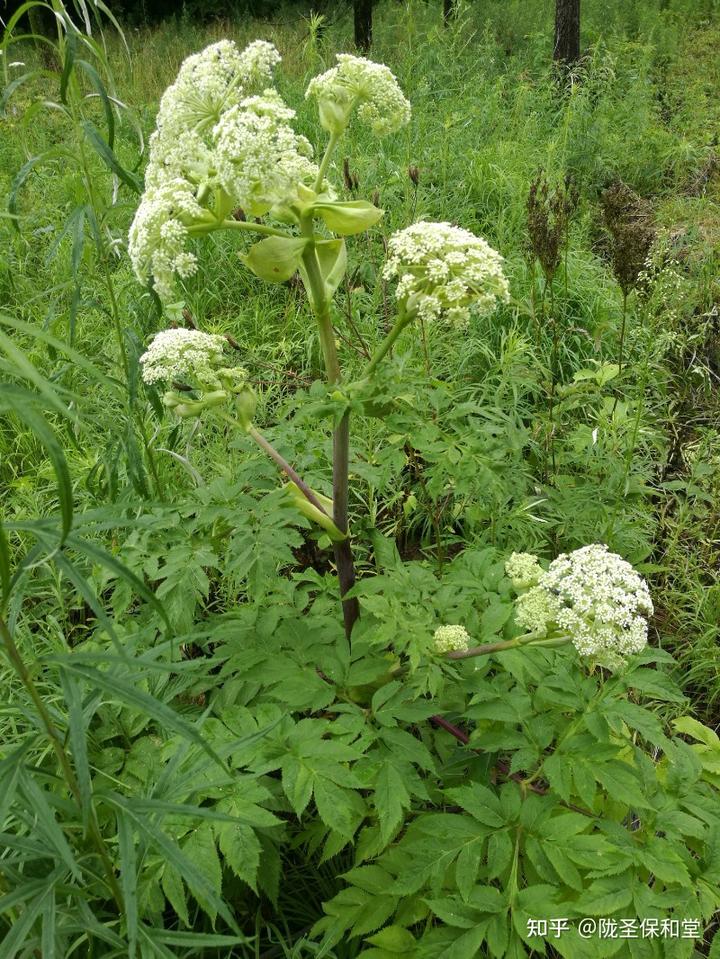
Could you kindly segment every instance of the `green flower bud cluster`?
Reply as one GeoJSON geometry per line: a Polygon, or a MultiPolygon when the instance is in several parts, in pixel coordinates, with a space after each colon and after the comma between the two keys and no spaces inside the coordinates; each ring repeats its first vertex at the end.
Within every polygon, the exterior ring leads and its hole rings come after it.
{"type": "Polygon", "coordinates": [[[543,572],[536,555],[525,552],[513,552],[505,564],[505,572],[517,590],[524,590],[536,585],[543,572]]]}
{"type": "Polygon", "coordinates": [[[461,625],[451,625],[440,626],[434,633],[434,647],[436,652],[442,654],[458,651],[466,651],[470,645],[470,637],[466,629],[461,625]]]}

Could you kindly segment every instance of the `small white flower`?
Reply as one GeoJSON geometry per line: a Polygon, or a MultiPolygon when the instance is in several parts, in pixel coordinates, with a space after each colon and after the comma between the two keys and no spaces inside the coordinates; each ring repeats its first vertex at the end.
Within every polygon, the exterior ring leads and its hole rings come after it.
{"type": "Polygon", "coordinates": [[[470,644],[470,638],[465,628],[461,625],[444,625],[435,630],[434,636],[434,645],[435,651],[442,654],[454,651],[464,651],[468,649],[470,644]]]}
{"type": "Polygon", "coordinates": [[[653,605],[646,582],[630,564],[601,544],[594,544],[558,557],[540,577],[537,585],[518,598],[516,606],[516,621],[528,630],[542,634],[556,632],[568,635],[580,654],[612,668],[622,665],[628,655],[641,651],[647,643],[648,618],[653,612],[653,605]]]}
{"type": "Polygon", "coordinates": [[[445,222],[436,223],[420,222],[392,235],[388,245],[388,259],[383,272],[385,279],[398,281],[396,296],[407,311],[429,321],[443,319],[460,324],[466,322],[471,312],[491,313],[499,303],[509,301],[509,285],[502,268],[503,258],[482,239],[468,231],[445,222]]]}
{"type": "Polygon", "coordinates": [[[306,92],[306,97],[314,97],[319,101],[321,124],[332,132],[340,133],[346,126],[353,109],[357,107],[359,118],[381,136],[393,133],[409,122],[411,111],[410,104],[403,94],[395,77],[387,66],[351,54],[337,54],[338,65],[312,80],[306,92]]]}

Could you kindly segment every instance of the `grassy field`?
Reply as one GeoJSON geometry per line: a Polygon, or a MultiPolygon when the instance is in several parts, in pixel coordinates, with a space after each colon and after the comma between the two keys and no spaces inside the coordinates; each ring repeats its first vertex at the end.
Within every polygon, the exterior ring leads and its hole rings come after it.
{"type": "MultiPolygon", "coordinates": [[[[714,0],[584,1],[583,58],[568,77],[557,78],[550,64],[551,3],[539,0],[487,0],[462,6],[450,28],[443,28],[438,5],[385,2],[377,7],[372,58],[391,67],[412,105],[412,122],[382,140],[352,125],[336,153],[330,176],[344,199],[370,198],[386,212],[376,228],[348,239],[348,268],[334,306],[335,333],[347,381],[361,376],[363,365],[392,324],[393,290],[381,275],[389,235],[416,220],[451,221],[485,238],[504,258],[512,300],[465,329],[419,325],[401,336],[382,388],[395,405],[392,415],[354,417],[350,458],[350,515],[359,573],[366,580],[388,568],[384,558],[393,546],[407,567],[442,578],[467,551],[515,551],[551,558],[589,543],[603,542],[647,576],[655,605],[649,641],[674,656],[670,671],[686,695],[655,707],[664,722],[684,712],[715,728],[720,707],[720,9],[714,0]],[[625,298],[612,256],[625,260],[603,217],[603,196],[621,180],[641,199],[644,221],[654,234],[641,274],[625,298]],[[544,274],[528,230],[528,195],[542,170],[550,190],[574,197],[551,280],[544,274]]],[[[184,724],[196,721],[206,707],[210,741],[223,757],[234,754],[213,724],[222,708],[233,710],[236,737],[278,718],[267,703],[251,716],[254,700],[221,655],[234,635],[262,634],[313,595],[325,618],[335,599],[332,552],[309,525],[287,520],[273,466],[245,435],[234,436],[213,420],[180,423],[164,412],[155,390],[145,390],[137,361],[150,337],[180,312],[162,315],[156,297],[137,283],[125,248],[159,100],[185,57],[222,37],[243,45],[257,37],[276,43],[283,57],[277,81],[280,94],[297,111],[297,128],[322,153],[314,103],[305,99],[306,83],[334,62],[334,53],[351,49],[351,22],[338,12],[320,26],[284,9],[270,20],[197,24],[181,18],[152,29],[124,24],[124,42],[109,28],[95,63],[104,84],[102,96],[91,71],[77,66],[64,103],[60,91],[62,65],[27,42],[6,48],[5,113],[0,117],[0,192],[11,215],[0,217],[0,343],[6,417],[0,422],[0,499],[9,557],[3,610],[52,721],[74,754],[87,733],[79,792],[99,768],[116,791],[165,798],[163,773],[153,749],[187,730],[168,726],[171,705],[184,724]],[[113,641],[140,658],[145,672],[99,689],[94,703],[90,658],[75,670],[43,666],[72,651],[112,657],[113,641]],[[93,130],[107,143],[107,89],[120,102],[115,120],[112,163],[96,149],[93,130]],[[62,549],[54,539],[57,514],[75,513],[73,531],[62,549]],[[9,81],[36,67],[50,72],[18,85],[9,81]]],[[[330,494],[331,421],[323,417],[322,346],[298,282],[270,286],[245,269],[236,254],[247,246],[235,233],[215,233],[198,247],[199,271],[181,285],[183,303],[201,330],[232,334],[260,400],[255,422],[314,489],[330,494]]],[[[233,863],[228,893],[243,936],[258,936],[238,956],[317,954],[307,933],[353,863],[346,844],[323,837],[316,821],[291,830],[290,840],[270,866],[264,856],[273,839],[217,840],[223,859],[233,863]]],[[[22,744],[38,768],[52,755],[38,730],[45,728],[12,658],[2,667],[3,683],[19,706],[2,711],[0,765],[10,778],[15,768],[9,759],[22,744]]],[[[189,919],[177,862],[158,889],[162,852],[144,849],[135,890],[140,914],[167,917],[172,910],[193,929],[220,908],[196,892],[189,919]]],[[[268,814],[246,820],[261,831],[287,812],[261,764],[246,782],[248,803],[268,814]]],[[[119,799],[99,813],[99,831],[111,835],[117,815],[120,858],[128,855],[129,836],[146,836],[119,799]]],[[[228,945],[213,942],[210,924],[205,946],[141,939],[139,955],[228,955],[228,945]]],[[[71,955],[46,951],[40,906],[10,956],[71,955]]],[[[42,834],[63,853],[53,822],[69,815],[71,796],[52,802],[40,815],[42,834]]],[[[0,881],[7,896],[43,873],[21,865],[19,848],[0,881]]],[[[335,956],[384,956],[395,953],[386,941],[363,953],[362,936],[333,946],[335,956]]],[[[186,851],[209,876],[221,868],[202,838],[186,851]]],[[[9,939],[29,914],[24,900],[10,901],[3,918],[9,939]]],[[[33,805],[33,789],[52,792],[52,782],[18,778],[18,803],[33,805]]],[[[129,954],[111,942],[71,954],[99,956],[129,954]]],[[[259,683],[256,662],[237,653],[240,673],[259,683]]],[[[482,951],[417,952],[417,957],[486,955],[482,951]]]]}

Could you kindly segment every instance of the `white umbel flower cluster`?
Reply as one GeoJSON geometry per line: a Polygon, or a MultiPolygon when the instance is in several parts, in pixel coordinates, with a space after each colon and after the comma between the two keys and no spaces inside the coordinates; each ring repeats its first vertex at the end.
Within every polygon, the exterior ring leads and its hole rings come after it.
{"type": "Polygon", "coordinates": [[[129,233],[129,252],[135,273],[142,283],[152,278],[160,299],[172,300],[175,275],[186,279],[198,269],[195,255],[186,248],[191,233],[214,228],[238,206],[254,217],[265,214],[275,205],[288,203],[297,197],[299,183],[312,183],[318,168],[310,161],[311,147],[308,141],[295,133],[289,124],[294,115],[273,88],[264,89],[280,56],[274,45],[258,40],[241,52],[232,41],[223,40],[188,58],[181,66],[177,79],[162,96],[155,133],[151,136],[145,190],[129,233]]]}
{"type": "Polygon", "coordinates": [[[509,285],[503,271],[503,258],[482,239],[469,231],[447,223],[419,222],[392,235],[388,247],[388,258],[383,274],[386,279],[398,281],[396,296],[406,312],[429,321],[442,319],[461,324],[467,322],[471,312],[487,314],[493,311],[498,303],[509,301],[509,285]]]}
{"type": "Polygon", "coordinates": [[[155,139],[169,141],[183,135],[188,130],[203,132],[218,122],[224,112],[241,101],[249,90],[261,88],[271,80],[273,69],[282,59],[274,45],[264,41],[255,41],[241,51],[233,41],[222,40],[191,56],[182,63],[176,81],[163,93],[157,118],[155,139]]]}
{"type": "Polygon", "coordinates": [[[410,103],[405,97],[394,75],[387,66],[350,54],[337,54],[338,65],[310,81],[306,96],[318,99],[321,123],[330,132],[341,133],[347,125],[352,111],[356,106],[360,120],[369,125],[375,134],[382,136],[394,133],[409,122],[411,111],[410,103]]]}
{"type": "Polygon", "coordinates": [[[601,544],[594,544],[558,557],[540,577],[536,585],[517,599],[516,618],[521,626],[539,634],[556,632],[567,635],[580,653],[612,669],[622,666],[628,655],[641,651],[647,644],[648,618],[653,612],[653,605],[646,582],[630,564],[601,544]]]}
{"type": "Polygon", "coordinates": [[[159,178],[155,175],[156,183],[146,189],[131,226],[129,237],[129,252],[136,275],[142,282],[147,282],[152,275],[156,291],[162,300],[171,300],[173,293],[173,282],[176,274],[185,280],[197,271],[197,260],[194,254],[187,250],[188,225],[200,222],[207,214],[196,199],[196,191],[192,183],[179,176],[175,177],[159,178]]]}
{"type": "Polygon", "coordinates": [[[461,625],[444,625],[435,630],[434,636],[434,647],[436,652],[442,654],[457,651],[465,651],[469,648],[470,642],[470,638],[465,628],[461,625]]]}
{"type": "Polygon", "coordinates": [[[178,380],[185,382],[189,380],[191,385],[209,385],[217,379],[216,370],[223,365],[226,342],[222,336],[206,333],[196,330],[178,328],[165,330],[156,334],[145,353],[141,356],[139,361],[142,367],[142,378],[146,384],[169,383],[178,380]]]}

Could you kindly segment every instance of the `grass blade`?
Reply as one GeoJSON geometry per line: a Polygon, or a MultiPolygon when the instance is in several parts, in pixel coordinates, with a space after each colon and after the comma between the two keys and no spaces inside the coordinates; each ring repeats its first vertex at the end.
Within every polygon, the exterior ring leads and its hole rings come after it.
{"type": "Polygon", "coordinates": [[[95,125],[89,119],[82,122],[83,129],[89,141],[95,150],[111,171],[117,175],[134,193],[140,194],[142,190],[141,182],[137,176],[123,167],[118,160],[116,156],[95,125]]]}
{"type": "Polygon", "coordinates": [[[99,74],[92,64],[85,60],[79,59],[76,64],[83,69],[88,75],[92,84],[101,100],[103,104],[107,129],[107,144],[110,151],[114,150],[115,130],[115,120],[112,102],[109,97],[99,74]]]}
{"type": "Polygon", "coordinates": [[[231,936],[219,934],[200,933],[185,931],[144,927],[143,932],[156,942],[171,945],[194,947],[212,947],[216,948],[228,946],[245,945],[251,941],[246,937],[231,936]]]}
{"type": "Polygon", "coordinates": [[[5,534],[1,515],[0,517],[0,614],[5,613],[10,596],[11,569],[9,544],[5,534]]]}
{"type": "Polygon", "coordinates": [[[66,419],[73,420],[77,418],[59,398],[56,392],[49,383],[37,370],[27,357],[6,334],[0,331],[0,347],[13,363],[14,369],[20,377],[30,382],[47,404],[58,412],[66,419]]]}
{"type": "Polygon", "coordinates": [[[91,559],[109,569],[132,586],[136,593],[152,606],[161,617],[169,630],[172,628],[164,607],[154,594],[137,575],[130,570],[108,551],[93,543],[71,534],[68,540],[68,545],[87,555],[91,559]]]}
{"type": "Polygon", "coordinates": [[[38,882],[39,895],[34,898],[32,902],[28,903],[19,918],[13,922],[11,930],[2,943],[2,959],[13,959],[25,945],[29,934],[37,918],[44,910],[48,896],[54,896],[54,886],[58,878],[57,873],[52,873],[51,876],[38,882]]]}
{"type": "Polygon", "coordinates": [[[87,830],[89,825],[92,809],[92,790],[90,768],[88,758],[86,728],[82,704],[82,695],[80,685],[74,678],[61,668],[60,677],[68,711],[68,728],[70,747],[80,794],[83,827],[87,830]]]}
{"type": "MultiPolygon", "coordinates": [[[[57,480],[59,505],[61,514],[61,543],[65,540],[72,526],[73,516],[73,493],[69,471],[63,451],[54,433],[45,420],[35,409],[31,403],[35,398],[34,394],[23,391],[31,401],[23,403],[11,402],[7,404],[10,408],[36,435],[45,448],[51,461],[57,480]]],[[[16,392],[4,388],[0,388],[0,404],[16,392]]]]}
{"type": "Polygon", "coordinates": [[[55,890],[52,887],[45,901],[42,913],[41,952],[43,959],[57,959],[58,955],[56,948],[56,918],[57,914],[55,890]]]}
{"type": "Polygon", "coordinates": [[[195,727],[172,708],[129,682],[124,681],[112,673],[95,670],[74,663],[71,653],[65,660],[64,667],[82,677],[92,686],[101,689],[152,718],[162,727],[170,729],[191,740],[205,751],[225,770],[225,765],[195,727]]]}
{"type": "Polygon", "coordinates": [[[138,931],[137,886],[137,861],[133,831],[129,818],[123,808],[117,807],[116,814],[120,867],[120,878],[125,910],[125,919],[127,927],[128,947],[128,956],[132,959],[135,953],[138,931]]]}
{"type": "Polygon", "coordinates": [[[178,845],[153,823],[135,812],[131,802],[116,794],[110,792],[107,796],[108,801],[124,810],[157,851],[162,853],[170,864],[174,866],[188,883],[200,892],[203,897],[217,912],[233,930],[239,934],[239,930],[224,900],[217,895],[211,883],[188,856],[184,854],[178,845]]]}
{"type": "Polygon", "coordinates": [[[19,192],[32,172],[36,167],[56,158],[64,157],[73,163],[72,155],[64,148],[56,147],[47,150],[31,158],[25,162],[13,179],[8,196],[7,208],[16,229],[20,232],[19,221],[17,207],[19,192]]]}
{"type": "Polygon", "coordinates": [[[18,786],[28,805],[28,809],[32,810],[36,825],[40,827],[48,843],[55,851],[58,857],[79,882],[82,877],[82,872],[46,798],[44,792],[37,784],[32,776],[22,771],[18,786]]]}

